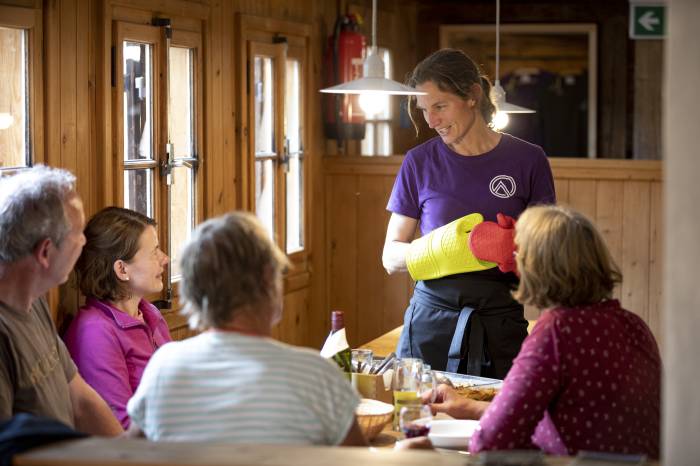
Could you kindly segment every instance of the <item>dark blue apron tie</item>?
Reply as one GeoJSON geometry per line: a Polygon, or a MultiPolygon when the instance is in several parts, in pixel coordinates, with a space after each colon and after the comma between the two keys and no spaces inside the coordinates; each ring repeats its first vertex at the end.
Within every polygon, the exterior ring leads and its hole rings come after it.
{"type": "Polygon", "coordinates": [[[467,374],[481,376],[483,366],[491,365],[485,346],[485,329],[477,309],[467,306],[460,308],[454,306],[438,297],[429,295],[416,288],[412,301],[425,305],[459,313],[456,325],[449,349],[446,371],[451,372],[458,372],[461,361],[467,357],[467,374]],[[468,340],[468,345],[464,344],[465,336],[468,340]],[[469,328],[469,335],[465,335],[469,328]]]}
{"type": "Polygon", "coordinates": [[[450,345],[448,356],[448,360],[446,368],[447,371],[456,373],[463,358],[462,349],[465,332],[468,326],[474,310],[473,308],[465,306],[461,309],[450,345]]]}
{"type": "Polygon", "coordinates": [[[467,348],[467,374],[479,376],[481,373],[482,365],[488,364],[484,349],[484,328],[478,313],[474,308],[465,306],[460,311],[455,330],[450,346],[446,370],[449,372],[458,372],[461,361],[464,359],[463,344],[466,331],[469,327],[468,345],[467,348]]]}

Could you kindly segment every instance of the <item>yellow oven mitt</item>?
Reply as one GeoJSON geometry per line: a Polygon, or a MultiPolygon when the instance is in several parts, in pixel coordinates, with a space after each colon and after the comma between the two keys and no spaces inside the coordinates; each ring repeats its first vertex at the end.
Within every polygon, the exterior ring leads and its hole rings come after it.
{"type": "Polygon", "coordinates": [[[483,223],[483,216],[478,213],[472,213],[434,230],[425,236],[413,241],[409,246],[406,258],[407,268],[413,280],[429,280],[455,274],[489,269],[497,266],[496,263],[480,260],[476,258],[469,248],[469,232],[478,224],[483,223]]]}

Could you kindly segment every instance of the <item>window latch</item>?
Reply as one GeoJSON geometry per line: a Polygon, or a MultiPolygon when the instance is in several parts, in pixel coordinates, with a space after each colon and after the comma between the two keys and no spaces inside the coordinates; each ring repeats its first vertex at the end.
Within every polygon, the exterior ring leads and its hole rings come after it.
{"type": "Polygon", "coordinates": [[[288,138],[285,138],[283,153],[280,159],[280,163],[285,173],[289,173],[290,169],[290,153],[289,148],[290,142],[288,138]]]}
{"type": "Polygon", "coordinates": [[[165,145],[166,151],[166,157],[161,164],[160,169],[161,176],[164,176],[166,179],[166,184],[169,186],[173,184],[172,173],[173,164],[174,158],[174,146],[172,143],[168,143],[165,145]]]}

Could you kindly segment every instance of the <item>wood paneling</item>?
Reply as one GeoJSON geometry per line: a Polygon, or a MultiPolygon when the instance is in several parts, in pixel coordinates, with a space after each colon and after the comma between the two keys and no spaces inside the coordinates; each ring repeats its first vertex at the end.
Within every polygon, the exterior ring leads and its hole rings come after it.
{"type": "MultiPolygon", "coordinates": [[[[350,344],[360,343],[376,337],[401,324],[412,286],[409,274],[387,275],[381,266],[381,251],[388,217],[385,208],[402,157],[368,159],[326,157],[324,161],[328,236],[329,298],[331,307],[346,310],[350,344]]],[[[623,274],[623,284],[614,291],[625,307],[641,316],[650,326],[658,339],[660,333],[661,295],[660,280],[661,164],[657,162],[633,161],[550,159],[559,201],[581,211],[594,221],[601,232],[623,274]]],[[[537,319],[538,311],[528,308],[526,312],[527,319],[537,319]]]]}
{"type": "MultiPolygon", "coordinates": [[[[38,27],[33,38],[36,63],[42,63],[33,83],[34,146],[37,160],[70,169],[78,175],[78,188],[86,204],[87,215],[115,202],[114,148],[111,61],[114,20],[148,25],[153,16],[170,17],[175,28],[201,33],[204,57],[203,94],[203,219],[245,206],[246,176],[242,156],[245,127],[240,127],[239,103],[244,97],[241,91],[236,15],[254,15],[267,20],[306,23],[311,27],[308,110],[312,116],[305,153],[309,170],[308,239],[309,253],[304,286],[297,279],[287,284],[287,311],[294,316],[303,301],[307,313],[293,333],[280,332],[280,337],[318,348],[327,334],[332,307],[379,308],[367,321],[352,321],[351,338],[366,338],[399,323],[413,284],[404,276],[384,277],[381,268],[370,270],[375,256],[378,264],[387,215],[383,210],[400,157],[367,160],[356,157],[355,165],[327,164],[328,178],[321,157],[327,142],[322,133],[321,100],[315,92],[321,87],[323,49],[339,12],[337,3],[323,0],[100,0],[87,2],[80,0],[0,0],[0,4],[24,6],[33,12],[38,27]],[[356,222],[343,231],[333,217],[345,209],[356,222]],[[365,286],[368,292],[359,301],[344,287],[348,284],[365,286]],[[349,263],[353,271],[337,269],[342,262],[349,263]],[[294,294],[306,288],[305,301],[294,294]],[[364,250],[355,248],[356,241],[367,244],[364,250]],[[334,175],[350,177],[337,184],[334,175]]],[[[599,128],[602,155],[613,157],[629,155],[625,142],[629,131],[628,60],[626,29],[618,27],[627,15],[626,6],[600,1],[591,6],[582,3],[545,1],[526,7],[518,3],[503,6],[502,20],[506,22],[597,22],[602,43],[615,45],[601,49],[601,105],[599,128]]],[[[455,1],[439,0],[428,4],[416,1],[384,0],[379,3],[379,46],[390,48],[394,55],[394,78],[401,82],[417,61],[438,46],[438,24],[492,23],[493,2],[482,0],[465,5],[455,1]]],[[[636,176],[643,182],[652,171],[640,165],[622,170],[613,165],[591,170],[562,160],[555,183],[561,201],[571,201],[602,219],[618,261],[623,261],[624,234],[616,219],[621,219],[621,206],[605,201],[619,190],[617,183],[636,176]],[[600,183],[600,172],[612,173],[611,186],[600,183]]],[[[398,154],[417,143],[412,127],[399,124],[400,98],[391,100],[395,110],[394,147],[398,154]]],[[[346,0],[339,8],[360,12],[365,18],[364,33],[369,33],[371,0],[346,0]]],[[[74,311],[79,296],[70,283],[60,291],[61,313],[74,311]]],[[[651,218],[659,217],[659,183],[650,189],[651,218]]],[[[165,313],[178,336],[188,334],[183,320],[174,313],[165,313]]],[[[648,283],[650,310],[659,299],[659,288],[651,279],[648,283]]],[[[658,275],[658,248],[650,247],[648,257],[658,275]]],[[[646,68],[653,71],[655,50],[643,57],[646,68]]],[[[651,229],[650,237],[657,245],[658,230],[651,229]]],[[[651,124],[647,118],[633,124],[651,124]]]]}
{"type": "Polygon", "coordinates": [[[661,159],[662,80],[662,62],[664,41],[660,40],[635,40],[634,45],[634,97],[633,151],[635,159],[661,159]]]}
{"type": "MultiPolygon", "coordinates": [[[[632,144],[631,129],[634,124],[650,124],[652,120],[632,121],[632,100],[637,78],[631,52],[635,46],[628,38],[628,6],[627,2],[602,0],[576,1],[541,0],[533,2],[510,1],[501,3],[501,24],[546,23],[593,23],[597,25],[599,45],[598,50],[599,83],[597,132],[598,136],[597,153],[602,158],[616,158],[637,157],[632,144]]],[[[495,17],[494,0],[474,0],[467,2],[456,0],[434,0],[429,2],[418,2],[417,13],[418,18],[416,34],[422,39],[416,43],[416,59],[420,60],[439,48],[438,29],[440,25],[459,24],[493,24],[495,17]]],[[[639,95],[639,105],[650,103],[649,109],[659,109],[660,103],[658,93],[648,95],[639,95]]],[[[649,65],[660,71],[663,51],[658,49],[648,53],[649,65]]],[[[653,137],[659,130],[657,125],[648,136],[653,137]]],[[[637,130],[643,132],[652,128],[641,126],[637,130]]],[[[433,133],[427,132],[422,137],[430,137],[433,133]]],[[[660,159],[660,152],[655,156],[660,159]]]]}
{"type": "Polygon", "coordinates": [[[272,336],[287,343],[295,345],[306,345],[308,340],[308,334],[309,322],[307,321],[309,314],[309,288],[305,287],[294,291],[286,293],[284,299],[284,310],[281,321],[273,330],[272,336]]]}

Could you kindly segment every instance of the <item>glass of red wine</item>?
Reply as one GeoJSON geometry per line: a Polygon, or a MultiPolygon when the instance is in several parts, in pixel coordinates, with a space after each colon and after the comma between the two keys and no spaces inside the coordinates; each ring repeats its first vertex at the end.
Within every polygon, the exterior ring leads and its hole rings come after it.
{"type": "Polygon", "coordinates": [[[430,424],[432,420],[432,416],[429,406],[425,405],[409,405],[401,408],[399,416],[399,425],[406,438],[411,438],[423,436],[428,436],[430,429],[430,424]]]}

